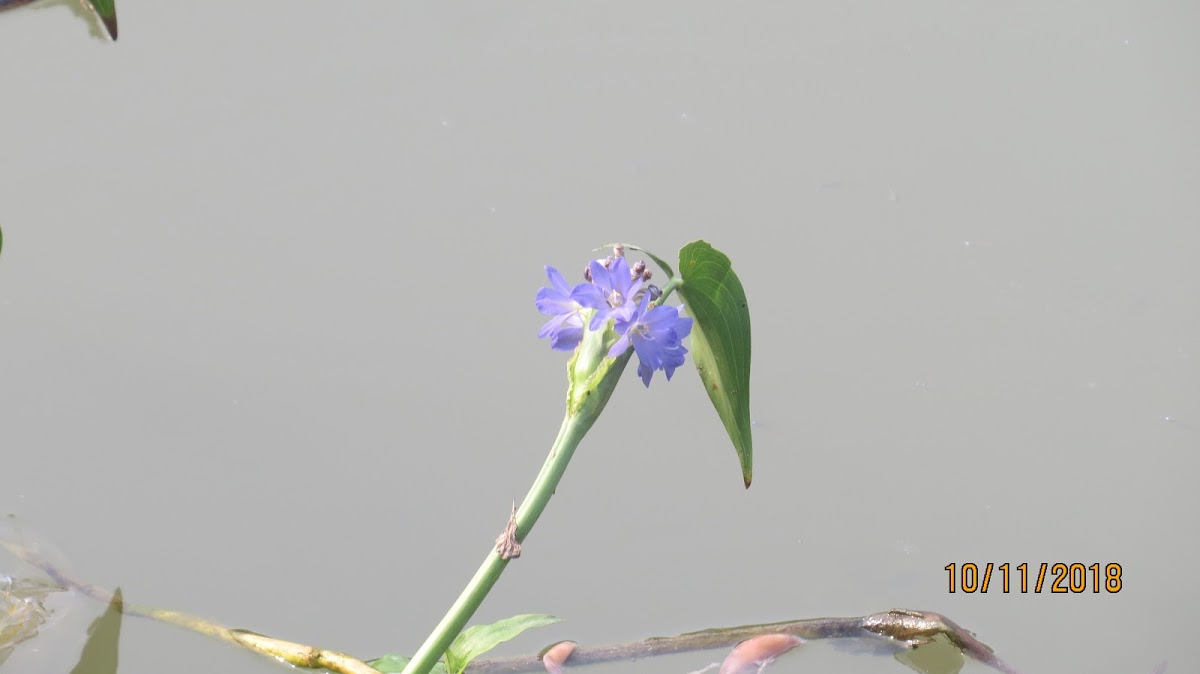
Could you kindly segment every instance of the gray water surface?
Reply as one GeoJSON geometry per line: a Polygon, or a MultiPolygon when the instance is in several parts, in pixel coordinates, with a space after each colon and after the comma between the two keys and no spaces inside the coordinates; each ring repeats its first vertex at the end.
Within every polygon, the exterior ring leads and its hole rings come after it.
{"type": "MultiPolygon", "coordinates": [[[[562,417],[564,356],[534,338],[542,319],[532,305],[547,263],[575,275],[604,242],[631,241],[666,256],[699,237],[729,254],[747,290],[754,324],[755,483],[743,490],[735,456],[692,369],[646,389],[630,375],[583,444],[546,514],[476,619],[546,611],[568,620],[506,646],[515,655],[567,637],[590,645],[724,625],[913,608],[949,615],[1026,673],[1144,674],[1164,659],[1176,673],[1196,668],[1193,642],[1200,392],[1197,259],[1200,255],[1200,8],[1186,3],[814,3],[733,7],[712,3],[435,5],[374,1],[324,6],[269,0],[236,6],[120,0],[121,41],[100,41],[70,8],[35,4],[0,15],[0,477],[0,506],[69,558],[73,572],[134,602],[195,613],[233,626],[368,657],[415,650],[471,575],[537,472],[562,417]],[[966,563],[1121,563],[1125,585],[1119,593],[948,593],[946,565],[966,563]]],[[[279,672],[278,664],[174,628],[131,618],[122,627],[121,672],[279,672]]],[[[816,645],[792,652],[773,671],[904,672],[900,663],[816,645]]],[[[4,672],[67,672],[78,657],[86,626],[104,607],[81,603],[73,639],[48,652],[15,651],[4,672]]],[[[723,656],[709,652],[596,670],[688,673],[723,656]]]]}

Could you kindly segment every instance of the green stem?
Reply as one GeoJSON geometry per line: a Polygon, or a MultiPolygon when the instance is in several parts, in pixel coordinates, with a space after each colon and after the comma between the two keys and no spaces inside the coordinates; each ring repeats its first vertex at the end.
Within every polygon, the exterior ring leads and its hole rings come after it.
{"type": "MultiPolygon", "coordinates": [[[[577,446],[602,411],[631,354],[631,350],[598,368],[587,367],[588,374],[600,376],[572,378],[579,386],[572,385],[567,412],[550,452],[537,477],[515,515],[518,542],[524,541],[554,493],[577,446]]],[[[493,548],[453,605],[406,666],[402,674],[427,674],[466,625],[499,578],[508,563],[493,548]]],[[[588,348],[593,341],[602,346],[602,333],[589,331],[580,350],[584,353],[597,353],[596,347],[588,348]]],[[[581,359],[579,352],[568,367],[570,373],[581,359]]]]}
{"type": "Polygon", "coordinates": [[[660,297],[654,303],[655,306],[659,306],[665,303],[667,299],[674,290],[682,284],[682,280],[677,276],[675,276],[661,289],[662,293],[660,297]]]}

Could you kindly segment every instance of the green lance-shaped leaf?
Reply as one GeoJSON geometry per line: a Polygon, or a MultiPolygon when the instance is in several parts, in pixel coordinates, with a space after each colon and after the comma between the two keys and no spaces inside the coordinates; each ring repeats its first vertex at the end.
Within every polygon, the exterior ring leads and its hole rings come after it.
{"type": "Polygon", "coordinates": [[[691,336],[691,353],[705,388],[735,447],[741,467],[745,486],[749,488],[752,478],[752,439],[749,406],[750,392],[751,334],[750,318],[745,292],[726,255],[702,240],[687,244],[680,251],[679,273],[682,281],[678,288],[688,313],[694,320],[691,336]]]}
{"type": "Polygon", "coordinates": [[[83,0],[85,5],[89,6],[96,14],[104,25],[111,39],[115,41],[118,35],[118,29],[115,5],[115,0],[83,0]]]}
{"type": "Polygon", "coordinates": [[[445,654],[445,658],[450,674],[460,674],[472,660],[529,629],[540,627],[559,622],[559,617],[543,614],[523,614],[504,619],[488,625],[472,625],[459,634],[445,654]]]}

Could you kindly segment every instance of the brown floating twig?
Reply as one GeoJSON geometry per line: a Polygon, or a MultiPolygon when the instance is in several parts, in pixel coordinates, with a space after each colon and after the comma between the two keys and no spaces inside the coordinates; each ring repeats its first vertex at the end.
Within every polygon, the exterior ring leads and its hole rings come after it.
{"type": "MultiPolygon", "coordinates": [[[[1021,673],[996,656],[991,649],[955,623],[936,613],[894,609],[890,611],[859,617],[819,618],[713,629],[598,647],[577,647],[569,658],[569,665],[593,664],[636,659],[653,656],[730,647],[753,637],[774,634],[792,635],[806,640],[848,638],[883,638],[906,647],[914,647],[929,643],[936,635],[944,635],[966,655],[1005,674],[1021,673]]],[[[466,674],[516,674],[544,669],[538,655],[475,661],[466,668],[466,674]]]]}

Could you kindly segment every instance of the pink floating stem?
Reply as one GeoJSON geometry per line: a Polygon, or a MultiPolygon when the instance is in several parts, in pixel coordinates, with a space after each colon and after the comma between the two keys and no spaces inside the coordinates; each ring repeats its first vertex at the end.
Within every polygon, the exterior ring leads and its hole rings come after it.
{"type": "Polygon", "coordinates": [[[737,644],[723,662],[718,674],[755,674],[779,656],[801,644],[803,640],[796,636],[784,634],[771,634],[751,638],[737,644]]]}
{"type": "Polygon", "coordinates": [[[544,651],[541,656],[543,664],[549,674],[562,674],[564,664],[575,649],[577,644],[571,641],[563,641],[555,644],[544,651]]]}

